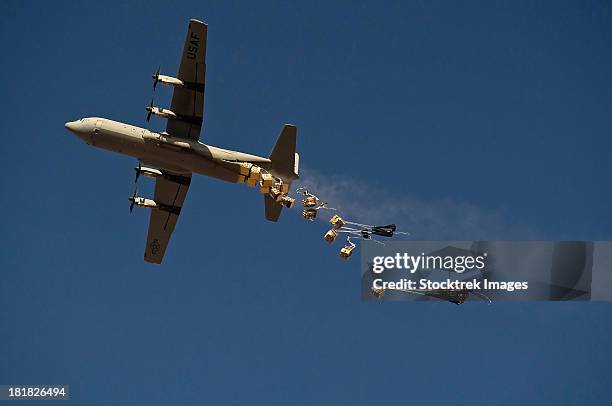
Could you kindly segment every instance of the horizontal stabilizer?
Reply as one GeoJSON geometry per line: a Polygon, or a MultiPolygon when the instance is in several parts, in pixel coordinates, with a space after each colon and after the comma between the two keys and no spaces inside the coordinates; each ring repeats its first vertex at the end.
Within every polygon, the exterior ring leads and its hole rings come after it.
{"type": "Polygon", "coordinates": [[[266,219],[272,222],[277,222],[281,214],[283,206],[279,203],[274,200],[270,195],[266,194],[264,197],[265,209],[265,213],[266,219]]]}

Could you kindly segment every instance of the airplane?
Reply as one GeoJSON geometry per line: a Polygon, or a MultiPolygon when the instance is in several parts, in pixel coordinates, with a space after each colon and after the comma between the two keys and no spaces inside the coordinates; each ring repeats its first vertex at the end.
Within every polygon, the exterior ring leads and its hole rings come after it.
{"type": "Polygon", "coordinates": [[[88,144],[97,147],[137,158],[136,182],[140,174],[156,180],[154,198],[150,199],[134,195],[129,198],[131,211],[134,205],[151,209],[144,260],[151,263],[161,264],[179,216],[194,173],[234,183],[245,182],[251,187],[259,186],[264,196],[265,216],[268,221],[277,222],[283,207],[291,207],[294,200],[288,194],[292,181],[298,179],[299,156],[296,150],[297,127],[291,124],[284,125],[268,158],[220,148],[204,144],[199,141],[201,128],[203,124],[207,35],[207,25],[201,21],[190,19],[177,77],[162,75],[159,70],[153,75],[154,89],[159,84],[173,86],[173,94],[170,109],[150,105],[146,107],[148,122],[152,115],[168,119],[166,129],[161,133],[100,117],[89,117],[65,123],[66,128],[88,144]]]}

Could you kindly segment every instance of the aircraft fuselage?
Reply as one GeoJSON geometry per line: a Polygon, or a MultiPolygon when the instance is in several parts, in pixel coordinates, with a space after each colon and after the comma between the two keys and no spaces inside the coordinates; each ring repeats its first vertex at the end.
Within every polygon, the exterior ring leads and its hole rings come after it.
{"type": "Polygon", "coordinates": [[[230,182],[239,182],[239,163],[244,162],[254,163],[263,168],[268,168],[272,165],[269,159],[249,154],[220,148],[203,144],[196,140],[174,137],[164,133],[156,133],[146,129],[107,119],[95,117],[90,117],[66,123],[66,127],[89,145],[134,157],[146,164],[177,173],[196,173],[230,182]]]}

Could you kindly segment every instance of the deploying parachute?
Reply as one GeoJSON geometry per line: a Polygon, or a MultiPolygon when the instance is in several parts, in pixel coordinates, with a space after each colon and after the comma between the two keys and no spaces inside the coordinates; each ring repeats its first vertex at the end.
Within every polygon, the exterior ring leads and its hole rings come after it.
{"type": "MultiPolygon", "coordinates": [[[[382,242],[372,238],[372,236],[387,237],[392,237],[396,234],[409,234],[404,232],[398,232],[395,224],[383,225],[369,225],[345,220],[336,213],[328,220],[333,227],[324,234],[324,240],[331,244],[336,240],[341,233],[346,234],[346,243],[339,252],[342,259],[348,259],[357,245],[352,240],[356,239],[367,240],[371,240],[382,244],[382,242]]],[[[318,196],[312,193],[307,189],[303,187],[295,191],[303,195],[302,201],[303,207],[302,215],[306,220],[313,221],[317,218],[319,210],[330,210],[334,211],[338,210],[327,206],[328,202],[323,202],[318,196]]]]}
{"type": "Polygon", "coordinates": [[[347,244],[340,250],[340,257],[344,259],[348,259],[356,245],[351,239],[371,240],[381,244],[381,241],[372,238],[372,235],[384,237],[392,237],[396,234],[408,234],[408,233],[396,231],[397,228],[395,224],[383,225],[377,226],[358,223],[345,220],[337,214],[331,217],[329,221],[333,227],[325,233],[324,238],[328,243],[333,243],[341,233],[347,234],[347,244]]]}
{"type": "Polygon", "coordinates": [[[407,234],[409,233],[395,231],[397,228],[395,224],[383,225],[376,226],[347,221],[343,219],[338,215],[334,215],[330,220],[330,222],[334,228],[340,232],[348,233],[365,240],[371,239],[372,235],[387,237],[392,237],[396,234],[407,234]]]}
{"type": "MultiPolygon", "coordinates": [[[[371,237],[381,237],[390,238],[397,234],[407,234],[409,233],[397,231],[396,224],[380,225],[371,225],[354,222],[343,219],[340,215],[334,214],[329,221],[332,226],[324,235],[324,240],[331,244],[342,234],[346,234],[346,242],[340,251],[340,257],[345,260],[349,258],[356,247],[354,240],[370,240],[383,245],[379,240],[371,237]]],[[[258,187],[261,193],[267,195],[276,202],[288,208],[293,206],[295,199],[289,196],[290,183],[284,183],[282,179],[276,177],[261,167],[248,163],[241,163],[241,181],[252,187],[258,187]]],[[[296,193],[302,194],[303,218],[310,221],[314,221],[321,210],[337,211],[336,208],[328,207],[328,203],[324,201],[304,187],[296,188],[296,193]]]]}

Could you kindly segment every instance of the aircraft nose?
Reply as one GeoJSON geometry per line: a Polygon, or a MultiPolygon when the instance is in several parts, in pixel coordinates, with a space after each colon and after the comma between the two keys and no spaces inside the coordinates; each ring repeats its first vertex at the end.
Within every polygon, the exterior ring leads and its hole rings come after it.
{"type": "Polygon", "coordinates": [[[82,120],[70,121],[65,123],[65,128],[81,139],[87,143],[91,143],[92,139],[92,131],[93,129],[90,122],[85,119],[80,119],[82,120]]]}
{"type": "Polygon", "coordinates": [[[75,122],[74,121],[70,121],[65,123],[65,128],[72,132],[75,132],[77,128],[76,128],[77,126],[75,122]]]}

